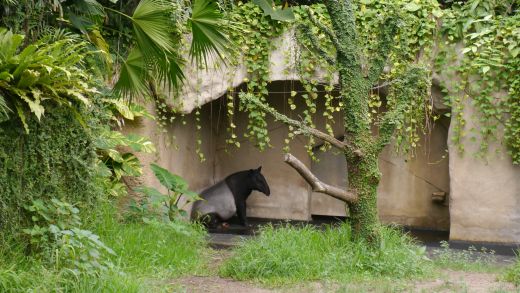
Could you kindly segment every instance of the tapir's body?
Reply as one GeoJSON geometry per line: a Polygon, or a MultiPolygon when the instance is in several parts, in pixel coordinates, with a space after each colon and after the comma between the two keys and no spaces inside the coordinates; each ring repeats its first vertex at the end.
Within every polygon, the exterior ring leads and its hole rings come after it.
{"type": "Polygon", "coordinates": [[[261,191],[268,196],[270,192],[269,186],[261,173],[261,166],[260,168],[243,171],[232,174],[216,184],[202,191],[200,195],[203,200],[195,202],[192,208],[191,217],[192,220],[199,220],[211,227],[218,225],[218,223],[230,219],[233,215],[237,214],[241,224],[247,226],[246,209],[246,201],[253,190],[261,191]]]}
{"type": "Polygon", "coordinates": [[[232,217],[236,212],[236,208],[235,199],[231,190],[228,186],[225,181],[220,181],[220,182],[202,191],[200,195],[204,200],[197,201],[193,204],[192,213],[192,219],[197,218],[203,215],[212,214],[216,214],[222,219],[228,219],[232,217]]]}

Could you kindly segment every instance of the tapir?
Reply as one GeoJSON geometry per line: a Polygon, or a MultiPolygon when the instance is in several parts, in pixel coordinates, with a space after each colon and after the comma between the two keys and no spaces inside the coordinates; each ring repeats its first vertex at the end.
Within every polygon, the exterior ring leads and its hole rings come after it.
{"type": "Polygon", "coordinates": [[[246,207],[246,201],[253,190],[261,192],[268,196],[270,195],[270,189],[266,180],[261,173],[261,165],[259,168],[242,171],[234,173],[228,176],[223,180],[201,192],[200,196],[203,200],[196,201],[193,205],[190,218],[194,221],[200,221],[205,225],[211,228],[217,227],[220,223],[225,221],[237,214],[239,221],[242,226],[247,226],[246,207]]]}

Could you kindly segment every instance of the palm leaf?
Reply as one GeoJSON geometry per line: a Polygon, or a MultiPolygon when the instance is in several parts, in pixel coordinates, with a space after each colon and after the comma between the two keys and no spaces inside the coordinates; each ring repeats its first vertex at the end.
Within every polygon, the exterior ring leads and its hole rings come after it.
{"type": "Polygon", "coordinates": [[[116,95],[126,97],[126,96],[141,95],[146,95],[148,89],[146,81],[148,75],[146,65],[143,58],[141,51],[138,47],[134,47],[130,53],[127,59],[121,66],[121,70],[119,78],[115,85],[113,90],[116,95]]]}
{"type": "Polygon", "coordinates": [[[142,0],[136,8],[132,17],[131,18],[136,39],[138,45],[144,54],[155,54],[162,51],[172,52],[174,49],[172,41],[173,41],[173,36],[170,25],[171,21],[170,17],[171,7],[165,0],[142,0]]]}
{"type": "Polygon", "coordinates": [[[223,58],[221,54],[226,48],[229,41],[226,35],[222,32],[223,22],[222,23],[223,16],[214,0],[194,0],[193,5],[193,11],[190,21],[193,37],[190,52],[190,54],[196,61],[199,65],[203,59],[205,64],[207,64],[207,57],[216,54],[221,58],[223,58]]]}

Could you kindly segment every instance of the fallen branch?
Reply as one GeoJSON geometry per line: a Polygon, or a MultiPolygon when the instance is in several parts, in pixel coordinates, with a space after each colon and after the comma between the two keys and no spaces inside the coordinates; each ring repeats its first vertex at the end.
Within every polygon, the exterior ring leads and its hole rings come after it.
{"type": "Polygon", "coordinates": [[[299,160],[291,154],[286,154],[284,160],[284,161],[298,172],[309,184],[314,192],[323,193],[350,204],[357,202],[358,198],[357,194],[353,192],[349,192],[340,188],[336,187],[326,184],[321,181],[299,160]]]}

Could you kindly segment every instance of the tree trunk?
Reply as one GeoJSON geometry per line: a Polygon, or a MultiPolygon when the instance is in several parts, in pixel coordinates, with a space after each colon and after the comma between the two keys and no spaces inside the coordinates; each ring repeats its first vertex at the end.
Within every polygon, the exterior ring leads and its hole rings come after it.
{"type": "Polygon", "coordinates": [[[325,4],[331,19],[333,28],[337,38],[338,44],[336,61],[338,66],[340,87],[342,96],[346,139],[363,152],[364,156],[359,156],[347,150],[345,154],[348,166],[348,175],[349,187],[357,192],[359,198],[357,202],[350,205],[353,231],[355,236],[365,239],[373,243],[378,242],[379,238],[377,227],[379,223],[377,212],[377,196],[376,192],[380,177],[377,162],[379,154],[375,146],[376,142],[371,132],[369,117],[369,111],[367,98],[371,87],[371,82],[363,70],[359,56],[361,49],[358,43],[354,9],[349,0],[326,0],[325,4]]]}

